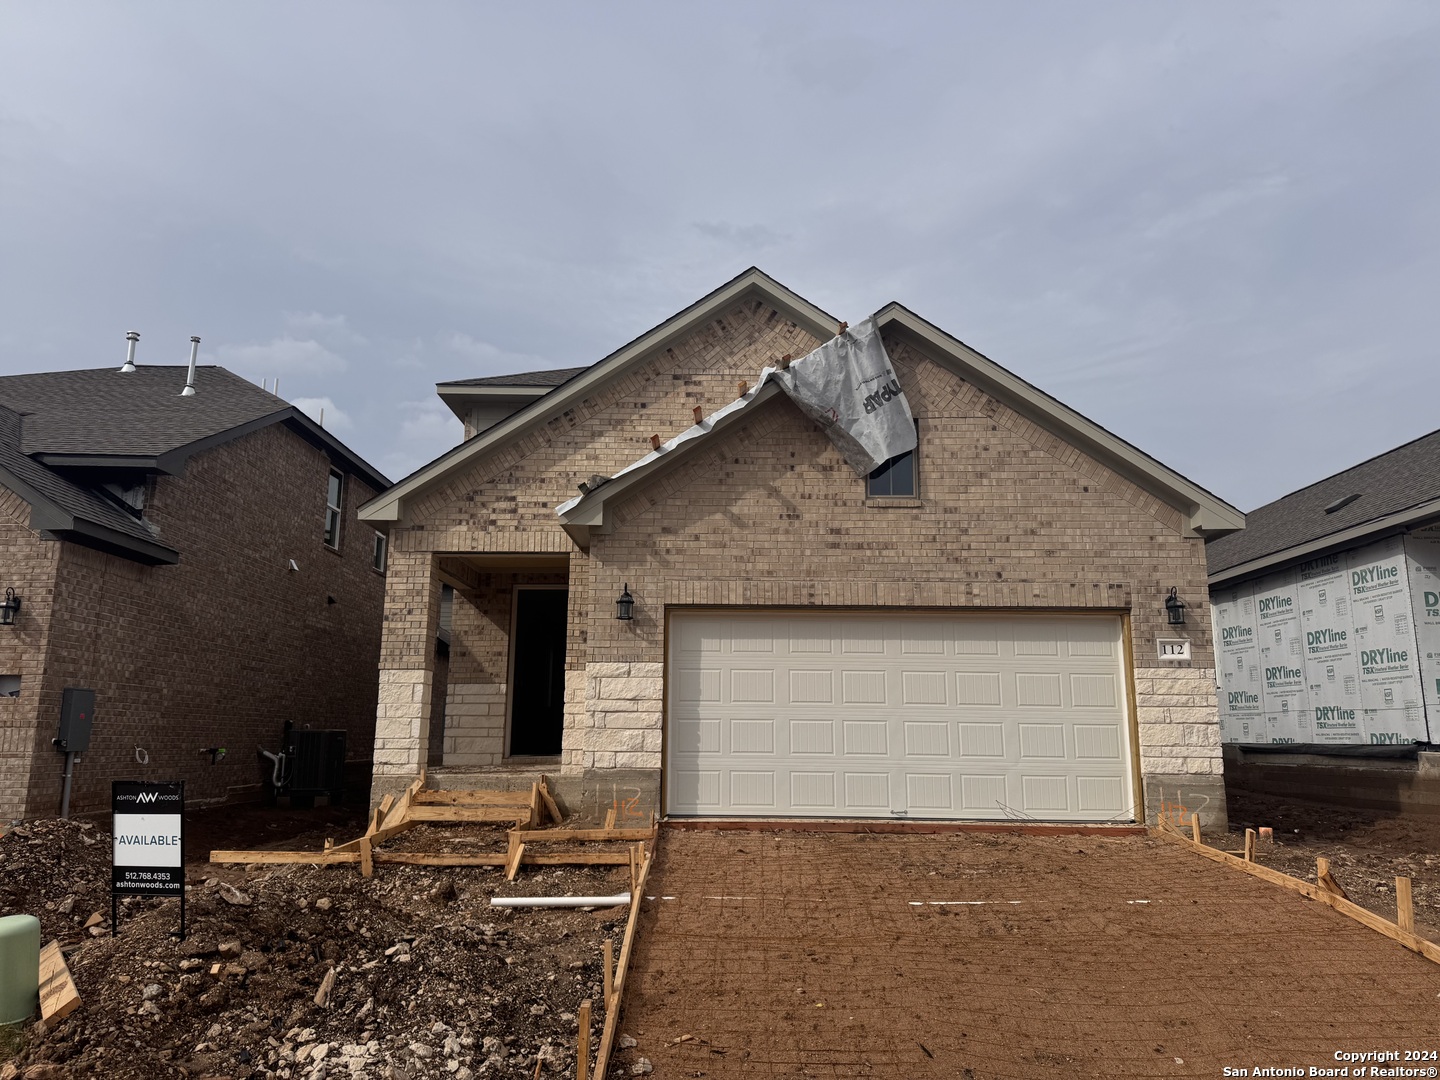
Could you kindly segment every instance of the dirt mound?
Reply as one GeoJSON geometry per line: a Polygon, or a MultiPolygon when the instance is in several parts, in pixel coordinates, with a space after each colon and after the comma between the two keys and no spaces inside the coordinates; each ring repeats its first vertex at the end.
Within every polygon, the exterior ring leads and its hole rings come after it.
{"type": "MultiPolygon", "coordinates": [[[[602,1023],[602,939],[612,937],[618,946],[628,909],[509,911],[488,907],[491,895],[613,894],[629,890],[628,868],[590,867],[524,868],[513,884],[489,868],[379,867],[374,878],[362,878],[353,866],[286,865],[232,869],[194,882],[188,894],[188,941],[177,941],[179,900],[136,899],[122,902],[119,937],[82,935],[72,921],[51,918],[75,944],[68,960],[84,1005],[52,1030],[33,1024],[14,1064],[57,1063],[71,1076],[156,1077],[499,1077],[574,1074],[578,1003],[594,999],[594,1040],[602,1023]]],[[[107,906],[108,838],[91,829],[95,836],[103,904],[74,902],[75,918],[107,906]]],[[[15,894],[42,911],[55,892],[36,871],[15,894]]],[[[71,877],[58,875],[59,891],[78,888],[71,877]]]]}
{"type": "Polygon", "coordinates": [[[83,924],[92,913],[109,907],[110,836],[91,824],[57,819],[29,821],[0,836],[0,915],[28,913],[39,917],[45,938],[71,942],[79,939],[83,924]]]}

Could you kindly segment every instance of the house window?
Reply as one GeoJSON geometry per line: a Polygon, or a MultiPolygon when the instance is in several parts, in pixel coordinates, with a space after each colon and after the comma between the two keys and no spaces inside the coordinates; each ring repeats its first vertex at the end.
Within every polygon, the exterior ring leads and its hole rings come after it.
{"type": "Polygon", "coordinates": [[[328,546],[338,550],[339,545],[343,486],[343,475],[333,469],[329,474],[327,494],[327,506],[325,522],[324,543],[328,546]]]}
{"type": "Polygon", "coordinates": [[[867,497],[916,497],[918,492],[916,462],[917,449],[903,453],[883,463],[867,477],[867,497]]]}
{"type": "Polygon", "coordinates": [[[386,569],[388,539],[386,535],[377,531],[375,534],[373,560],[373,567],[376,571],[384,573],[386,569]]]}

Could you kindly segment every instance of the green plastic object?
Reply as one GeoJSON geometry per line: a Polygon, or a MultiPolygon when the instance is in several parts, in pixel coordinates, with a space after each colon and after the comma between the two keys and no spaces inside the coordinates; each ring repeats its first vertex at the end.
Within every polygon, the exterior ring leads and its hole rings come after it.
{"type": "Polygon", "coordinates": [[[35,1013],[38,1002],[39,962],[41,931],[39,920],[31,915],[0,916],[0,1025],[26,1021],[35,1013]]]}

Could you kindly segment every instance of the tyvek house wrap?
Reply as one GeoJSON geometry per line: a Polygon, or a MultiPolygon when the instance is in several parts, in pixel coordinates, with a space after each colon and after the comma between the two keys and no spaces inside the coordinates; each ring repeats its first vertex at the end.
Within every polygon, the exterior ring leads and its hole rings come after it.
{"type": "Polygon", "coordinates": [[[817,422],[856,473],[865,477],[886,461],[916,448],[917,438],[913,417],[873,317],[854,326],[784,369],[766,369],[764,376],[772,377],[803,412],[817,422]]]}

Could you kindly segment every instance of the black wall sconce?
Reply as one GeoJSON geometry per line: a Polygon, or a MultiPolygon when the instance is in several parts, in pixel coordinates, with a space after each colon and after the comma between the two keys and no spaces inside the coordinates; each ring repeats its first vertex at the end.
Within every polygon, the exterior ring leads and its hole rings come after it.
{"type": "Polygon", "coordinates": [[[616,620],[628,621],[633,619],[633,610],[635,601],[628,588],[627,582],[621,595],[616,600],[617,609],[616,620]]]}
{"type": "Polygon", "coordinates": [[[1186,606],[1184,602],[1178,598],[1176,587],[1171,587],[1165,601],[1168,625],[1175,626],[1181,626],[1185,624],[1185,616],[1186,606]]]}
{"type": "Polygon", "coordinates": [[[3,602],[0,602],[0,625],[13,625],[15,618],[21,606],[21,598],[15,594],[14,588],[6,588],[3,602]]]}

